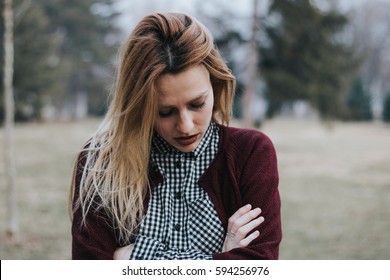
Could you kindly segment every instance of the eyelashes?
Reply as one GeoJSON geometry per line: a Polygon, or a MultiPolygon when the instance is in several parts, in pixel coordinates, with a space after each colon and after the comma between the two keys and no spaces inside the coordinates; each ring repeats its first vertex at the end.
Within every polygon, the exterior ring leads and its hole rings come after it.
{"type": "MultiPolygon", "coordinates": [[[[167,111],[159,111],[159,117],[162,118],[167,118],[173,115],[177,112],[177,109],[175,108],[173,108],[167,111]]],[[[203,102],[199,104],[192,104],[190,105],[190,109],[195,110],[200,110],[204,108],[206,104],[206,102],[203,102]]]]}
{"type": "Polygon", "coordinates": [[[205,105],[207,103],[204,102],[200,104],[195,104],[191,105],[192,108],[197,109],[202,109],[205,105]]]}
{"type": "Polygon", "coordinates": [[[173,110],[170,110],[166,112],[159,112],[159,117],[162,118],[166,118],[172,115],[173,110]]]}

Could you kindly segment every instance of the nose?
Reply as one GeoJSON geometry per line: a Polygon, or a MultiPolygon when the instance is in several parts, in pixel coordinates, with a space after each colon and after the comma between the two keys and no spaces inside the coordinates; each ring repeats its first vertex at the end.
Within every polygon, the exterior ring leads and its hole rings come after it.
{"type": "Polygon", "coordinates": [[[177,129],[180,133],[185,134],[190,134],[194,126],[192,115],[189,111],[186,110],[182,112],[181,111],[178,117],[177,125],[177,129]]]}

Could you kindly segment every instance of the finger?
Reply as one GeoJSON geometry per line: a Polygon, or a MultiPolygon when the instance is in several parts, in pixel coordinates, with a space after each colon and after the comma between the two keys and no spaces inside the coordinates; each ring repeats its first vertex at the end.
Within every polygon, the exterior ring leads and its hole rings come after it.
{"type": "Polygon", "coordinates": [[[253,220],[261,214],[261,210],[260,208],[256,208],[252,210],[251,210],[248,212],[239,217],[234,220],[233,219],[230,221],[231,225],[230,230],[234,232],[237,232],[238,229],[245,225],[253,220]]]}
{"type": "Polygon", "coordinates": [[[251,221],[238,229],[236,236],[240,239],[244,239],[248,234],[250,232],[256,228],[258,226],[264,221],[264,217],[262,216],[259,217],[251,221]]]}
{"type": "Polygon", "coordinates": [[[231,216],[229,220],[234,220],[240,217],[246,213],[251,210],[252,206],[249,204],[246,205],[240,208],[231,216]]]}
{"type": "Polygon", "coordinates": [[[240,241],[239,244],[240,247],[245,247],[247,246],[255,239],[260,235],[260,232],[256,230],[256,231],[252,233],[245,238],[240,241]]]}
{"type": "Polygon", "coordinates": [[[260,208],[256,208],[246,213],[237,219],[236,224],[242,226],[248,223],[253,220],[261,214],[261,210],[260,208]]]}
{"type": "Polygon", "coordinates": [[[134,244],[131,244],[126,246],[117,248],[114,253],[113,258],[117,260],[124,259],[129,259],[131,255],[132,249],[133,251],[134,244]]]}
{"type": "Polygon", "coordinates": [[[114,260],[118,260],[123,259],[124,254],[125,252],[125,248],[123,247],[119,248],[117,248],[114,253],[113,258],[114,260]]]}

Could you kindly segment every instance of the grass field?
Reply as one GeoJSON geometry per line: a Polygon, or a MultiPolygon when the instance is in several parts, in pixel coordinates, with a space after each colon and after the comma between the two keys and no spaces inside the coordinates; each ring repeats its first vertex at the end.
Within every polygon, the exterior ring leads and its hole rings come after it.
{"type": "MultiPolygon", "coordinates": [[[[336,123],[331,131],[313,121],[305,121],[277,119],[266,123],[261,129],[273,139],[278,154],[280,177],[280,190],[282,201],[283,239],[280,250],[280,259],[390,259],[390,127],[380,123],[366,123],[360,124],[336,123]]],[[[98,124],[98,120],[89,120],[79,123],[19,124],[15,131],[15,149],[17,161],[20,230],[21,234],[16,242],[8,242],[4,236],[6,225],[6,202],[3,164],[0,169],[0,197],[0,259],[70,259],[70,222],[67,212],[67,202],[69,182],[75,157],[84,140],[94,131],[98,124]]],[[[0,130],[0,144],[3,145],[3,130],[0,130]]],[[[0,157],[3,161],[3,151],[0,157]]]]}

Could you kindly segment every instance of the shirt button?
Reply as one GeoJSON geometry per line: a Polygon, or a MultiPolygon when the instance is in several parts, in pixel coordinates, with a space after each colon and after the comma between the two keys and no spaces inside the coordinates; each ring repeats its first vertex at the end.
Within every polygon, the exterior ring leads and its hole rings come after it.
{"type": "Polygon", "coordinates": [[[181,197],[181,192],[179,191],[177,192],[176,192],[174,196],[176,200],[177,199],[180,199],[181,197]]]}
{"type": "Polygon", "coordinates": [[[176,231],[179,231],[181,227],[180,224],[176,224],[174,227],[175,232],[176,231]]]}
{"type": "Polygon", "coordinates": [[[178,160],[177,160],[175,164],[176,168],[180,168],[181,166],[181,159],[180,159],[178,160]]]}

